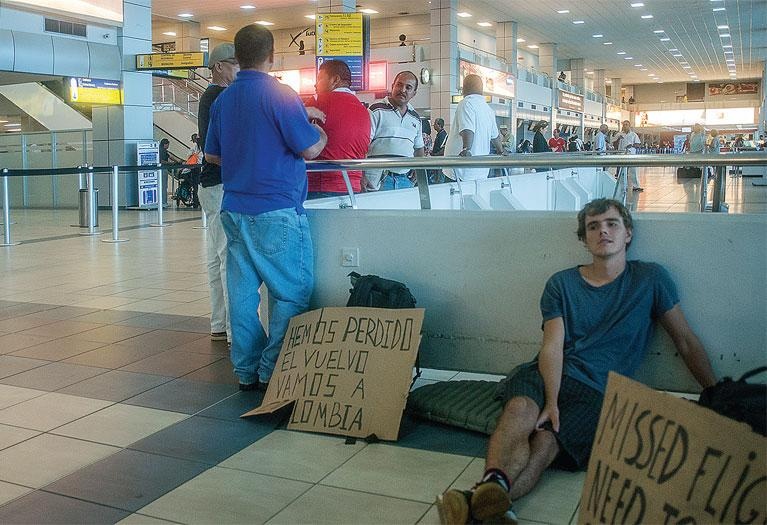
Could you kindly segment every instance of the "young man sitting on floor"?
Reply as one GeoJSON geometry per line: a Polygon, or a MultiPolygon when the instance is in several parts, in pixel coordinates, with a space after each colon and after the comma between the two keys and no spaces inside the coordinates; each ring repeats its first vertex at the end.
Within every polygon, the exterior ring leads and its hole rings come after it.
{"type": "Polygon", "coordinates": [[[470,491],[450,490],[439,496],[437,503],[442,524],[463,524],[472,520],[495,521],[513,517],[511,502],[529,493],[539,480],[544,470],[551,464],[570,470],[585,469],[588,463],[609,370],[631,377],[635,373],[646,352],[653,331],[653,321],[657,319],[669,334],[680,356],[697,381],[704,387],[715,384],[715,377],[704,348],[689,326],[680,306],[676,288],[668,272],[659,264],[625,259],[633,234],[632,218],[628,210],[617,200],[597,199],[587,204],[578,214],[578,236],[592,255],[592,263],[558,272],[547,281],[540,303],[543,319],[543,341],[537,359],[513,369],[506,381],[504,394],[505,408],[489,441],[484,476],[470,491]]]}

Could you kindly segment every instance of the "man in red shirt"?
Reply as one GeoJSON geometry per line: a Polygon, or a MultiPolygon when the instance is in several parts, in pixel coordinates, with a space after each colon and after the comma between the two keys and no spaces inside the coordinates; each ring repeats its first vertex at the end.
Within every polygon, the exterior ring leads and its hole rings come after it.
{"type": "Polygon", "coordinates": [[[548,144],[552,152],[564,152],[565,150],[566,143],[565,139],[560,137],[558,129],[554,129],[552,138],[549,139],[548,144]]]}
{"type": "MultiPolygon", "coordinates": [[[[330,60],[322,63],[318,72],[316,84],[317,96],[306,105],[311,119],[316,113],[309,108],[317,108],[325,117],[324,122],[318,122],[328,136],[328,142],[324,149],[316,159],[323,160],[365,158],[369,147],[371,125],[369,112],[349,88],[351,84],[351,73],[347,64],[339,60],[330,60]]],[[[341,171],[308,171],[308,199],[313,199],[348,194],[341,171]]],[[[348,171],[354,193],[360,192],[361,171],[348,171]]]]}

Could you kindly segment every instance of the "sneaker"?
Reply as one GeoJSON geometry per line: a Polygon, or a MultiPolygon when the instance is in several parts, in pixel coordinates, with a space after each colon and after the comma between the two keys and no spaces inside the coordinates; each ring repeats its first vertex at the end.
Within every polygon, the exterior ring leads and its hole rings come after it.
{"type": "Polygon", "coordinates": [[[470,506],[471,492],[452,489],[438,496],[436,503],[441,525],[464,525],[468,523],[470,518],[470,506]]]}
{"type": "Polygon", "coordinates": [[[494,481],[487,481],[478,484],[472,489],[471,494],[470,507],[473,518],[480,521],[497,520],[503,517],[511,507],[511,501],[508,493],[501,484],[494,481]]]}
{"type": "Polygon", "coordinates": [[[225,341],[227,340],[227,336],[226,332],[212,332],[210,335],[211,340],[214,341],[225,341]]]}

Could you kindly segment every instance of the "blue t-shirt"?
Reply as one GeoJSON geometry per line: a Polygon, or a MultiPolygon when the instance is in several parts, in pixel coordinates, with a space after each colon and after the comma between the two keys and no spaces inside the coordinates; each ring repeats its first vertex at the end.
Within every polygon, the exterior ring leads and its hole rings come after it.
{"type": "Polygon", "coordinates": [[[609,284],[599,287],[592,286],[583,279],[577,267],[558,272],[550,278],[545,287],[540,303],[541,310],[544,322],[562,316],[564,323],[564,374],[602,392],[606,389],[608,371],[614,371],[632,378],[646,353],[653,330],[654,321],[675,306],[679,301],[675,285],[667,271],[658,264],[639,261],[628,261],[624,272],[609,284]]]}
{"type": "Polygon", "coordinates": [[[235,81],[219,95],[211,109],[209,126],[205,144],[205,152],[221,157],[221,169],[224,192],[222,210],[254,215],[283,208],[295,208],[298,213],[304,213],[303,205],[307,192],[307,180],[305,164],[301,152],[316,143],[320,137],[319,133],[309,122],[304,106],[294,91],[266,73],[247,70],[239,72],[235,81]]]}

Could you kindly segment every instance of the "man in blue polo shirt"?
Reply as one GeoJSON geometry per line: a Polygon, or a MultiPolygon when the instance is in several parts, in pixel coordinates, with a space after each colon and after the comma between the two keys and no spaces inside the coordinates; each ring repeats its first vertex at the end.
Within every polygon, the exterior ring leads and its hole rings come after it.
{"type": "Polygon", "coordinates": [[[311,238],[303,203],[307,195],[307,182],[305,162],[319,155],[327,142],[327,136],[319,126],[310,123],[303,105],[294,91],[267,74],[273,65],[273,37],[269,30],[257,25],[248,25],[239,30],[234,38],[235,56],[241,68],[236,80],[218,97],[211,109],[205,152],[206,161],[220,164],[224,189],[221,219],[227,238],[227,284],[232,334],[231,359],[242,390],[265,389],[272,374],[289,321],[293,316],[306,312],[313,287],[313,254],[311,238]],[[268,337],[258,318],[259,288],[264,282],[269,290],[269,322],[268,337]]]}

